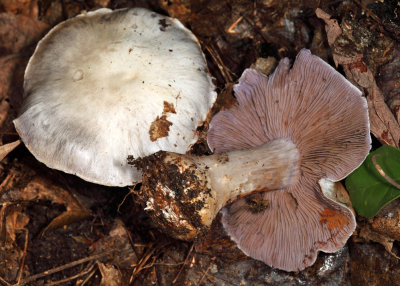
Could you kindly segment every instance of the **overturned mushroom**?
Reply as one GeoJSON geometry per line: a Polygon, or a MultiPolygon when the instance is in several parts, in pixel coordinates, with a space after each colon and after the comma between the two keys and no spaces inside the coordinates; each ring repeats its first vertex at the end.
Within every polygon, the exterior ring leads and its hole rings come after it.
{"type": "Polygon", "coordinates": [[[332,187],[331,181],[340,181],[362,163],[370,149],[369,121],[366,100],[361,96],[361,92],[330,66],[307,50],[302,50],[290,70],[289,59],[283,59],[273,74],[267,77],[254,70],[246,70],[235,87],[235,92],[239,105],[227,111],[222,111],[213,118],[208,136],[209,145],[216,153],[251,148],[278,138],[289,140],[295,145],[299,153],[300,177],[295,185],[277,191],[267,192],[239,200],[223,209],[223,226],[230,236],[244,253],[271,266],[288,271],[301,270],[313,264],[319,250],[326,252],[334,252],[342,247],[355,229],[355,217],[351,210],[344,205],[333,200],[333,196],[326,197],[332,187]],[[268,202],[268,207],[260,210],[254,209],[251,204],[252,198],[256,201],[268,202]]]}
{"type": "Polygon", "coordinates": [[[185,153],[197,139],[196,129],[205,120],[216,97],[204,56],[194,35],[177,20],[140,8],[115,10],[101,9],[67,20],[54,27],[39,43],[26,69],[24,87],[24,104],[20,115],[14,122],[16,128],[26,146],[36,158],[50,167],[77,175],[86,180],[105,185],[123,186],[130,185],[141,178],[141,174],[125,161],[129,154],[135,157],[145,156],[161,150],[185,153]]]}
{"type": "MultiPolygon", "coordinates": [[[[264,192],[255,194],[242,198],[223,209],[223,225],[230,236],[246,254],[271,266],[288,271],[301,270],[314,263],[318,251],[334,252],[341,248],[355,229],[355,217],[351,210],[345,205],[335,201],[333,181],[339,181],[360,165],[367,155],[370,148],[370,140],[367,104],[360,91],[324,61],[313,55],[307,50],[302,50],[297,57],[291,69],[287,58],[282,60],[273,74],[267,77],[252,69],[246,69],[235,88],[238,105],[229,110],[221,111],[212,119],[208,136],[208,144],[215,153],[225,154],[234,150],[251,153],[257,146],[268,146],[279,142],[294,147],[299,157],[294,166],[299,168],[285,187],[265,188],[264,192]]],[[[195,229],[186,238],[184,234],[175,235],[173,228],[179,229],[178,219],[172,216],[180,213],[180,208],[187,212],[183,218],[185,224],[189,211],[194,218],[203,216],[197,212],[202,209],[195,204],[185,210],[182,202],[182,192],[194,202],[202,200],[209,190],[204,184],[192,185],[186,189],[185,181],[177,182],[181,187],[172,186],[160,177],[152,176],[155,171],[147,158],[141,167],[144,173],[142,190],[141,194],[149,212],[157,222],[166,223],[170,233],[180,238],[188,239],[194,237],[195,229]],[[161,192],[167,199],[162,202],[156,200],[161,192]]],[[[188,159],[184,156],[184,168],[180,162],[181,157],[167,154],[160,157],[161,162],[177,164],[177,178],[185,172],[188,159]],[[174,159],[162,160],[167,157],[174,159]]],[[[230,165],[232,171],[244,178],[251,173],[239,159],[230,165]]],[[[251,175],[245,186],[241,185],[248,192],[253,186],[253,191],[262,190],[262,186],[258,185],[251,186],[251,175]]],[[[220,192],[239,194],[240,190],[226,189],[220,192]]],[[[217,201],[216,205],[220,206],[219,195],[213,195],[211,197],[217,201]]],[[[203,178],[197,173],[193,173],[196,179],[203,178]]],[[[199,225],[204,221],[198,219],[199,225]]]]}
{"type": "Polygon", "coordinates": [[[241,151],[235,151],[208,156],[201,156],[183,155],[161,151],[142,159],[130,162],[143,171],[142,186],[138,196],[146,205],[145,210],[149,211],[157,225],[176,238],[188,240],[193,238],[210,226],[216,215],[222,207],[242,196],[256,192],[276,190],[288,187],[296,183],[299,176],[298,155],[296,146],[288,140],[278,139],[269,142],[261,146],[241,151]]]}

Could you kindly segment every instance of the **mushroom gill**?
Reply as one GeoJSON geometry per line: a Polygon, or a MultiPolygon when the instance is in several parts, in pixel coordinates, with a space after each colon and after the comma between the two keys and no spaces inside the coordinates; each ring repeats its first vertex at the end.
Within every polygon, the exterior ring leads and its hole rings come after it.
{"type": "Polygon", "coordinates": [[[281,60],[274,73],[267,77],[255,70],[249,69],[244,72],[234,90],[238,101],[238,105],[218,113],[211,121],[208,136],[208,144],[215,153],[252,148],[278,138],[291,140],[296,146],[299,153],[300,177],[296,184],[287,188],[253,195],[249,198],[243,198],[224,208],[222,222],[226,231],[244,253],[273,267],[288,271],[297,271],[313,264],[319,250],[326,252],[334,252],[343,247],[355,228],[356,224],[354,214],[347,207],[324,196],[319,183],[320,178],[339,182],[362,163],[370,149],[369,121],[366,100],[361,96],[361,92],[330,66],[318,57],[311,55],[310,51],[303,49],[298,55],[291,69],[287,58],[281,60]],[[266,202],[267,207],[256,212],[249,202],[256,200],[266,202]]]}

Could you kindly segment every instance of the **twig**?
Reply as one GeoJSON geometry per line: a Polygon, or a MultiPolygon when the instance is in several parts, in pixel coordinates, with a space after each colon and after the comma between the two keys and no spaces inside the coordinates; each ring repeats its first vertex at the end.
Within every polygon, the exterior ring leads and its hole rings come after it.
{"type": "Polygon", "coordinates": [[[213,281],[215,280],[211,278],[214,277],[209,274],[207,272],[206,275],[205,275],[208,281],[214,285],[214,286],[217,285],[215,281],[213,281]]]}
{"type": "MultiPolygon", "coordinates": [[[[220,277],[217,277],[212,275],[208,273],[205,273],[206,278],[212,283],[215,285],[216,285],[216,282],[212,279],[210,278],[213,278],[224,282],[223,285],[229,285],[236,286],[236,284],[234,284],[231,282],[227,280],[220,277]]],[[[195,272],[199,274],[203,274],[203,273],[197,270],[194,270],[195,272]]]]}
{"type": "Polygon", "coordinates": [[[1,282],[8,286],[13,286],[5,280],[0,276],[0,282],[1,282]]]}
{"type": "Polygon", "coordinates": [[[150,247],[153,245],[151,243],[147,244],[139,243],[133,243],[132,245],[135,247],[150,247]]]}
{"type": "Polygon", "coordinates": [[[87,283],[97,270],[98,269],[94,269],[93,271],[89,273],[89,274],[84,280],[81,284],[80,286],[83,286],[87,283]]]}
{"type": "Polygon", "coordinates": [[[91,263],[90,263],[86,270],[83,271],[77,274],[64,279],[52,282],[46,284],[46,286],[51,286],[63,283],[74,280],[91,272],[95,265],[95,263],[93,262],[91,263]]]}
{"type": "Polygon", "coordinates": [[[270,42],[270,38],[269,40],[259,27],[255,24],[251,18],[245,15],[243,15],[244,19],[251,25],[255,32],[259,34],[263,39],[266,43],[270,42]]]}
{"type": "MultiPolygon", "coordinates": [[[[211,267],[211,262],[208,265],[207,269],[206,270],[205,272],[204,270],[203,277],[202,275],[200,281],[195,285],[198,286],[203,282],[203,281],[211,267]]],[[[213,261],[216,259],[215,255],[212,259],[211,257],[211,261],[213,261]]]]}
{"type": "Polygon", "coordinates": [[[144,264],[148,261],[151,256],[155,252],[156,248],[151,248],[143,255],[139,262],[140,263],[137,263],[134,269],[130,278],[130,282],[128,283],[132,284],[133,280],[134,280],[136,275],[143,269],[147,268],[144,264]]]}
{"type": "Polygon", "coordinates": [[[172,282],[172,284],[175,284],[180,275],[184,268],[187,264],[189,257],[191,254],[194,248],[194,243],[193,243],[185,259],[183,264],[178,273],[172,282]]]}
{"type": "Polygon", "coordinates": [[[382,24],[381,21],[378,16],[369,9],[362,3],[360,2],[362,1],[356,0],[355,1],[361,8],[365,10],[365,11],[368,15],[369,16],[377,22],[377,23],[382,24]]]}
{"type": "Polygon", "coordinates": [[[240,23],[241,20],[242,22],[243,16],[240,16],[239,18],[230,25],[226,31],[228,33],[232,34],[236,34],[239,32],[233,30],[237,27],[236,26],[240,23]]]}
{"type": "Polygon", "coordinates": [[[383,58],[384,61],[386,56],[386,55],[390,50],[393,46],[394,44],[394,42],[391,42],[386,48],[382,54],[383,58]]]}
{"type": "Polygon", "coordinates": [[[3,195],[4,191],[5,191],[7,186],[10,181],[14,176],[13,173],[10,172],[5,178],[0,185],[0,196],[3,195]]]}
{"type": "Polygon", "coordinates": [[[124,203],[129,195],[133,194],[134,193],[133,191],[137,184],[136,182],[130,189],[129,191],[124,197],[121,203],[118,205],[117,212],[120,213],[120,208],[124,203]]]}
{"type": "Polygon", "coordinates": [[[228,68],[223,62],[219,54],[213,46],[210,45],[212,44],[207,44],[206,43],[205,48],[209,53],[211,56],[213,60],[217,65],[221,73],[224,78],[225,82],[227,82],[228,83],[233,81],[232,77],[230,75],[231,71],[228,68]]]}
{"type": "Polygon", "coordinates": [[[23,254],[21,261],[21,263],[17,280],[18,281],[17,285],[20,285],[21,279],[22,279],[23,271],[25,263],[26,253],[27,255],[28,238],[29,233],[28,229],[24,228],[21,229],[25,231],[25,238],[23,254]]]}
{"type": "Polygon", "coordinates": [[[380,154],[376,154],[372,156],[372,161],[375,167],[381,176],[389,183],[398,189],[400,189],[400,184],[399,184],[386,174],[379,164],[376,162],[376,158],[380,156],[380,154]]]}
{"type": "Polygon", "coordinates": [[[174,263],[166,263],[161,262],[157,263],[153,263],[153,265],[167,266],[176,267],[174,266],[179,266],[183,264],[184,264],[184,262],[174,263]]]}
{"type": "Polygon", "coordinates": [[[203,274],[201,278],[197,284],[195,285],[198,286],[203,282],[203,281],[206,276],[206,275],[211,267],[211,263],[210,263],[207,268],[205,272],[203,274]]]}
{"type": "MultiPolygon", "coordinates": [[[[155,260],[153,257],[153,261],[149,264],[141,267],[141,270],[150,268],[157,265],[162,266],[168,266],[175,267],[183,264],[183,262],[177,263],[161,263],[163,262],[155,263],[154,260],[155,260]]],[[[133,267],[136,267],[140,264],[132,264],[134,265],[130,265],[133,267]]]]}
{"type": "Polygon", "coordinates": [[[6,203],[1,203],[0,206],[2,206],[0,210],[0,242],[4,241],[5,243],[7,235],[6,224],[6,211],[9,206],[14,204],[14,202],[4,202],[6,203]]]}
{"type": "Polygon", "coordinates": [[[15,284],[15,286],[17,286],[24,285],[28,283],[36,280],[39,278],[47,276],[66,269],[71,268],[80,264],[82,264],[88,261],[95,260],[96,260],[113,252],[114,252],[114,249],[112,249],[107,251],[87,257],[55,268],[48,270],[45,271],[41,273],[33,275],[24,279],[19,282],[19,284],[15,284]]]}

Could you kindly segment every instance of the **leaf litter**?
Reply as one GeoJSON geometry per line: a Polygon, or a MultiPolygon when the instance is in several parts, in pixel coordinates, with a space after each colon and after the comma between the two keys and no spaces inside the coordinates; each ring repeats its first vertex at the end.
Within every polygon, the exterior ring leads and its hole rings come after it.
{"type": "MultiPolygon", "coordinates": [[[[306,283],[337,285],[365,284],[374,285],[387,281],[400,284],[400,264],[390,253],[398,256],[399,239],[397,201],[388,204],[375,219],[358,218],[359,227],[353,240],[344,249],[334,254],[321,253],[315,265],[299,273],[288,273],[272,269],[260,262],[247,258],[224,233],[218,218],[206,235],[193,243],[181,242],[168,238],[154,228],[135,200],[134,192],[123,201],[129,190],[108,188],[86,183],[77,178],[48,169],[38,163],[22,146],[4,157],[0,165],[1,237],[0,248],[0,283],[6,285],[21,284],[38,285],[45,282],[51,285],[112,285],[113,281],[118,281],[119,285],[279,285],[302,285],[306,283]],[[384,247],[373,246],[370,241],[380,242],[384,247]],[[391,265],[390,270],[383,271],[379,266],[391,265]],[[370,257],[374,257],[379,263],[378,267],[370,257]]],[[[399,54],[399,18],[381,18],[378,12],[391,5],[389,0],[369,6],[363,2],[299,1],[196,1],[192,0],[110,1],[33,1],[1,1],[0,27],[0,129],[2,145],[19,140],[11,122],[16,116],[21,104],[24,69],[36,43],[51,26],[78,13],[101,7],[117,8],[138,5],[178,18],[198,36],[220,95],[213,113],[236,104],[231,87],[245,68],[256,62],[262,63],[269,57],[276,60],[286,56],[293,58],[301,48],[306,47],[325,60],[336,63],[344,72],[346,77],[362,89],[369,103],[372,132],[379,142],[398,147],[400,143],[398,78],[399,54]],[[325,15],[314,15],[317,7],[325,11],[325,15]]],[[[209,152],[203,139],[192,149],[197,155],[209,152]]],[[[205,139],[207,129],[203,128],[199,137],[205,139]]],[[[390,7],[395,11],[399,11],[399,7],[390,7]]]]}

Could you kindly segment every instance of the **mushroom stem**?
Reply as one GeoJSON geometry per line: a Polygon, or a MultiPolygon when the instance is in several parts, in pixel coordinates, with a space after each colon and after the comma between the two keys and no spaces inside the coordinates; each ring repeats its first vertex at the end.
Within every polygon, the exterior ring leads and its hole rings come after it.
{"type": "Polygon", "coordinates": [[[243,196],[262,191],[270,191],[289,187],[296,183],[299,176],[299,155],[296,147],[289,139],[277,139],[255,148],[205,156],[184,155],[162,151],[147,157],[130,162],[143,171],[141,191],[139,193],[139,199],[146,204],[146,209],[152,217],[156,224],[176,238],[187,240],[192,239],[209,227],[217,214],[224,206],[243,196]]]}

